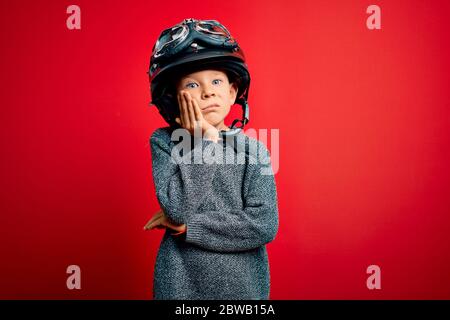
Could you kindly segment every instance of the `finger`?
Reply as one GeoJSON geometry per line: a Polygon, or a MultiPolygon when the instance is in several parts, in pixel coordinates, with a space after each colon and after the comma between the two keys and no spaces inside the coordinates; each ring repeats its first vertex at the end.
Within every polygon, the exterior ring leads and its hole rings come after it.
{"type": "Polygon", "coordinates": [[[204,121],[203,117],[201,113],[201,110],[199,106],[197,101],[194,98],[193,102],[193,106],[194,106],[193,110],[194,112],[194,116],[196,120],[197,125],[201,128],[202,126],[202,121],[204,121]]]}
{"type": "Polygon", "coordinates": [[[193,129],[195,129],[195,128],[197,124],[196,122],[194,102],[193,103],[194,99],[191,97],[190,96],[188,106],[189,106],[188,110],[190,122],[193,129]]]}
{"type": "Polygon", "coordinates": [[[193,100],[194,109],[195,113],[195,117],[197,121],[201,121],[203,118],[203,116],[196,100],[193,100]]]}
{"type": "Polygon", "coordinates": [[[161,210],[157,212],[149,221],[145,226],[144,228],[146,229],[150,227],[152,223],[163,215],[163,211],[161,210]]]}
{"type": "Polygon", "coordinates": [[[161,216],[148,225],[147,230],[150,230],[159,225],[164,225],[163,223],[165,219],[163,216],[161,216]]]}
{"type": "Polygon", "coordinates": [[[149,229],[153,222],[155,221],[156,217],[157,216],[153,216],[146,224],[144,227],[144,229],[149,229]]]}
{"type": "Polygon", "coordinates": [[[184,97],[182,105],[183,111],[183,116],[182,114],[184,126],[186,128],[190,128],[190,124],[188,112],[188,99],[186,95],[188,93],[183,93],[183,97],[184,97]]]}
{"type": "Polygon", "coordinates": [[[151,223],[152,222],[157,219],[165,213],[161,210],[160,210],[156,212],[153,216],[149,222],[151,223]]]}

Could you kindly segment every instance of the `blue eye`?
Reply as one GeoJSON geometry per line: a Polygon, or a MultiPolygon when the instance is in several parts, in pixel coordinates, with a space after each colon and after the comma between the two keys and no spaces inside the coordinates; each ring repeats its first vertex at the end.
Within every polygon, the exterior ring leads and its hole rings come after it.
{"type": "Polygon", "coordinates": [[[189,82],[191,83],[186,84],[186,87],[191,88],[195,88],[195,86],[190,86],[193,85],[197,85],[197,84],[193,82],[189,82]]]}
{"type": "Polygon", "coordinates": [[[215,81],[223,81],[220,79],[215,79],[214,81],[213,79],[213,84],[217,84],[219,83],[215,81]]]}

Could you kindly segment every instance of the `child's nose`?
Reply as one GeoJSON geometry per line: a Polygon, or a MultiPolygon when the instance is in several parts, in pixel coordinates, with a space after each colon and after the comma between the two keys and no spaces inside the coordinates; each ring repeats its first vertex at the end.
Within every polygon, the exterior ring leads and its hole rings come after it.
{"type": "Polygon", "coordinates": [[[202,90],[202,97],[205,98],[215,95],[215,93],[214,89],[210,86],[204,86],[202,90]]]}

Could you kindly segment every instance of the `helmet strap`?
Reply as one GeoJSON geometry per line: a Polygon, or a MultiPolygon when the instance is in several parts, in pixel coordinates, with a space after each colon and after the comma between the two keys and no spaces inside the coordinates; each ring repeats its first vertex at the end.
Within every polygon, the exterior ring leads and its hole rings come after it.
{"type": "Polygon", "coordinates": [[[219,134],[223,136],[231,136],[236,134],[240,132],[248,122],[249,120],[249,108],[248,103],[246,98],[245,97],[236,100],[236,104],[242,105],[241,106],[243,110],[243,115],[242,119],[236,119],[232,122],[231,129],[227,131],[225,130],[221,130],[220,129],[219,134]],[[234,126],[238,123],[242,123],[240,127],[236,127],[234,126]]]}

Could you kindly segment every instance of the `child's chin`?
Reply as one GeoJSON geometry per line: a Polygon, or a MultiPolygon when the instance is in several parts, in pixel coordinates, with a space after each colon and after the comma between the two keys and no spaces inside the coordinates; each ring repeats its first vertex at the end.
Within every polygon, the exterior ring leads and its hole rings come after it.
{"type": "Polygon", "coordinates": [[[209,123],[214,125],[215,123],[219,123],[223,120],[218,113],[212,112],[210,112],[206,115],[204,115],[204,119],[209,122],[209,123]]]}

